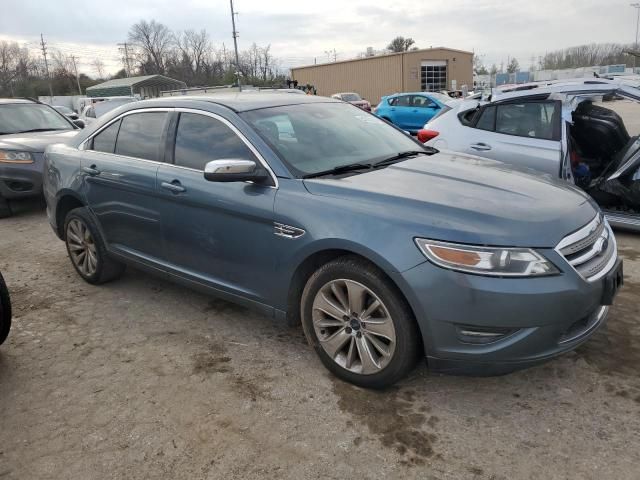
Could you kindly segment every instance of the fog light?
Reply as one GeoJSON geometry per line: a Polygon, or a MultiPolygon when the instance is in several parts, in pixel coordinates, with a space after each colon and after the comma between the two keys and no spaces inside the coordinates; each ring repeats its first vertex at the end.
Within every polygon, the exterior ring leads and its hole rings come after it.
{"type": "Polygon", "coordinates": [[[483,345],[492,343],[507,337],[517,331],[514,329],[499,327],[482,327],[463,325],[455,326],[458,339],[464,343],[477,344],[483,345]]]}

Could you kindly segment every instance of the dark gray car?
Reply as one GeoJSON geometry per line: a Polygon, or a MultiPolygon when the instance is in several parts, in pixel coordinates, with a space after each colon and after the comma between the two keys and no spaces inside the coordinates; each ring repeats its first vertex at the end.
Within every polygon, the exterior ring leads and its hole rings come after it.
{"type": "Polygon", "coordinates": [[[30,99],[0,99],[0,219],[11,214],[9,201],[42,195],[43,156],[46,146],[56,143],[64,142],[75,135],[79,128],[63,115],[50,106],[30,99]]]}
{"type": "Polygon", "coordinates": [[[242,94],[214,97],[167,98],[141,102],[118,108],[68,144],[47,149],[44,189],[52,228],[66,243],[71,262],[82,278],[95,285],[117,278],[128,263],[302,326],[324,365],[341,378],[365,387],[385,387],[405,376],[419,356],[426,356],[432,369],[457,373],[497,374],[537,363],[577,347],[603,324],[623,275],[614,236],[593,200],[572,186],[512,170],[502,163],[428,149],[391,125],[353,106],[326,98],[277,94],[242,94]]]}

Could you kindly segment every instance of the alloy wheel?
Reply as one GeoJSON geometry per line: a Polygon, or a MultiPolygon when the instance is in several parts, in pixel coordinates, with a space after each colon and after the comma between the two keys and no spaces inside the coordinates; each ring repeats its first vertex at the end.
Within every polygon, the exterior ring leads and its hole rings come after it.
{"type": "Polygon", "coordinates": [[[357,374],[368,375],[378,373],[388,365],[394,355],[396,343],[396,336],[394,324],[388,310],[379,297],[369,288],[357,282],[346,279],[337,279],[326,283],[316,294],[312,308],[312,316],[315,333],[323,349],[334,362],[347,370],[357,374]]]}
{"type": "Polygon", "coordinates": [[[80,219],[74,218],[68,222],[66,234],[66,240],[71,259],[76,267],[84,276],[89,277],[93,276],[96,272],[97,268],[97,251],[95,242],[87,226],[80,219]]]}

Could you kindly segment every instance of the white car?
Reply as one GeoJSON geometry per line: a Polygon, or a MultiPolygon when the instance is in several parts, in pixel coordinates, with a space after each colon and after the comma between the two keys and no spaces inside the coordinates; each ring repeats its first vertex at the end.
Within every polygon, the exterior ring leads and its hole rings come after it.
{"type": "Polygon", "coordinates": [[[599,79],[583,81],[567,81],[507,91],[495,90],[490,101],[466,101],[448,105],[444,111],[427,123],[417,136],[425,143],[436,148],[472,154],[532,169],[575,184],[589,193],[606,212],[611,224],[640,231],[640,90],[615,82],[599,79]]]}
{"type": "Polygon", "coordinates": [[[114,97],[101,101],[93,102],[92,104],[85,106],[81,113],[81,117],[87,125],[89,125],[104,114],[116,108],[125,104],[137,101],[137,98],[133,97],[114,97]]]}

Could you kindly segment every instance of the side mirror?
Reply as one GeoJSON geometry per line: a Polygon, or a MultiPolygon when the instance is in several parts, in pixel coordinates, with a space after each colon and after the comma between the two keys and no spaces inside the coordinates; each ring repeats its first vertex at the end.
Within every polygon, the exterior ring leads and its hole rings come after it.
{"type": "Polygon", "coordinates": [[[437,109],[441,108],[436,104],[435,103],[428,105],[428,108],[433,109],[437,109]]]}
{"type": "Polygon", "coordinates": [[[208,162],[205,166],[204,175],[206,180],[214,182],[243,182],[248,181],[259,182],[267,178],[267,172],[262,168],[258,168],[255,162],[250,160],[234,159],[221,159],[208,162]]]}
{"type": "Polygon", "coordinates": [[[82,129],[84,129],[86,125],[83,119],[77,119],[72,122],[77,126],[82,129]]]}

